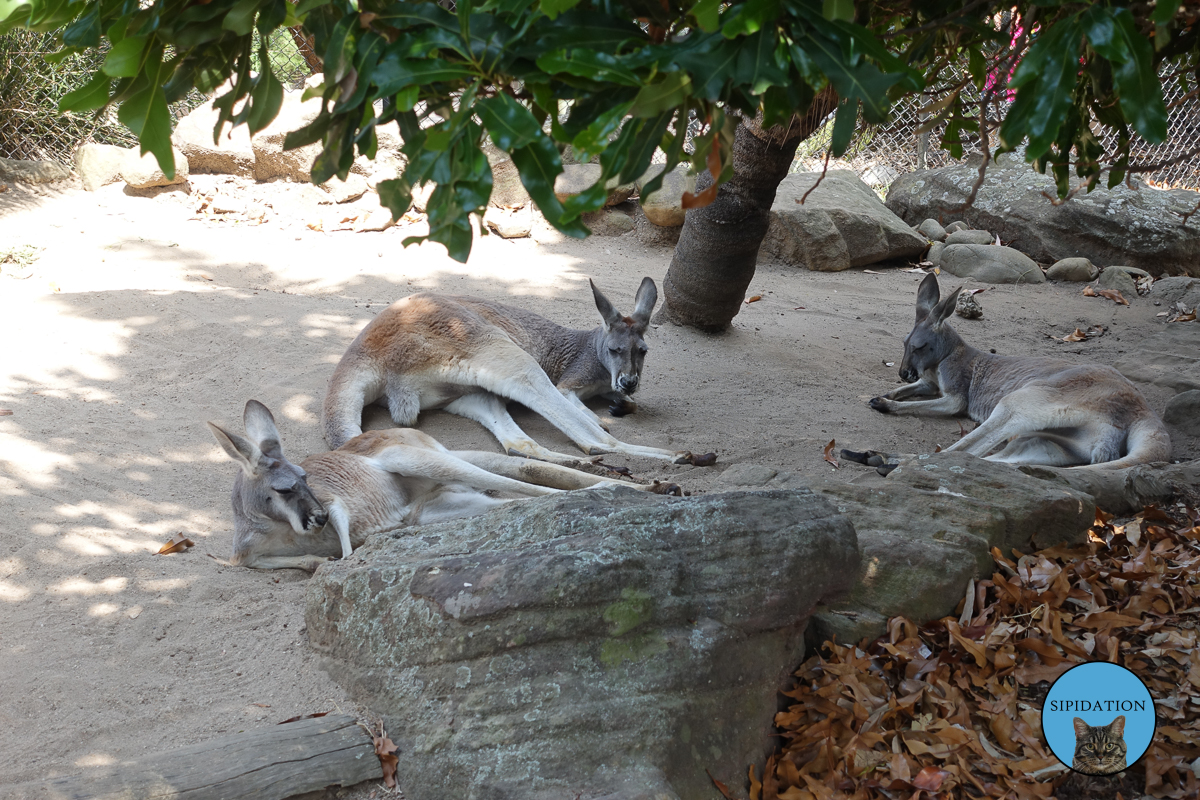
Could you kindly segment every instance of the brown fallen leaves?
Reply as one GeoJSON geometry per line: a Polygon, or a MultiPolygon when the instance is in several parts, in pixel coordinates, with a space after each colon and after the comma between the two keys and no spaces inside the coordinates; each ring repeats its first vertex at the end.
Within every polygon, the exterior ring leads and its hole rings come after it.
{"type": "Polygon", "coordinates": [[[1096,290],[1090,285],[1084,287],[1082,294],[1088,297],[1104,297],[1118,304],[1128,306],[1129,303],[1118,290],[1107,289],[1096,290]]]}
{"type": "Polygon", "coordinates": [[[1148,753],[1128,771],[1152,798],[1183,798],[1200,796],[1200,782],[1190,765],[1200,753],[1200,612],[1200,511],[1179,505],[1167,512],[1150,506],[1130,524],[1114,525],[1111,516],[1099,512],[1087,544],[1077,548],[1055,547],[1011,560],[992,549],[998,572],[968,588],[959,614],[921,627],[902,617],[890,620],[888,636],[858,647],[828,643],[826,652],[800,665],[797,688],[784,694],[796,702],[775,717],[785,744],[769,759],[761,783],[750,770],[751,800],[864,800],[935,797],[1049,798],[1070,774],[1051,754],[1040,732],[1040,707],[1051,682],[1074,664],[1102,659],[1130,668],[1146,683],[1155,700],[1159,726],[1148,753]]]}
{"type": "Polygon", "coordinates": [[[362,728],[371,736],[376,754],[380,760],[384,783],[387,788],[396,788],[397,784],[395,776],[398,765],[398,747],[387,735],[381,719],[378,723],[378,732],[367,726],[359,723],[362,728]]]}
{"type": "Polygon", "coordinates": [[[1091,338],[1104,335],[1106,328],[1100,325],[1094,325],[1089,327],[1086,332],[1077,327],[1073,332],[1062,337],[1057,337],[1047,334],[1048,337],[1057,341],[1070,342],[1076,342],[1085,341],[1091,338]]]}
{"type": "Polygon", "coordinates": [[[194,542],[181,533],[173,535],[166,543],[165,542],[156,554],[167,554],[185,551],[185,550],[194,546],[194,542]]]}
{"type": "Polygon", "coordinates": [[[831,464],[836,469],[841,467],[837,459],[833,454],[836,442],[836,440],[832,440],[823,448],[823,460],[831,464]]]}

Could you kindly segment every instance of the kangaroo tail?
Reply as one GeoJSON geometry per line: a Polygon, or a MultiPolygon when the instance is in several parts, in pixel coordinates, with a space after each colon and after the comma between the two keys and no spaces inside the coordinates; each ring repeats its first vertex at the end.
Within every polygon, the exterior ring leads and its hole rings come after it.
{"type": "Polygon", "coordinates": [[[364,406],[378,398],[380,394],[379,387],[374,387],[374,396],[369,396],[372,387],[368,384],[381,383],[365,376],[362,371],[344,357],[335,370],[328,387],[322,409],[322,431],[330,449],[337,449],[351,439],[362,433],[362,415],[364,406]]]}

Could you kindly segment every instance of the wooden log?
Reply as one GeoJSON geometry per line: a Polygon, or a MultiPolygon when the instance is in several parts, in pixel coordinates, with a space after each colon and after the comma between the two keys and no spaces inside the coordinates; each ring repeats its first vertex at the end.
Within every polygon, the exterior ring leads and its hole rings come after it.
{"type": "Polygon", "coordinates": [[[1162,462],[1111,470],[1082,470],[1028,465],[1020,467],[1021,471],[1032,476],[1062,484],[1092,496],[1097,507],[1109,513],[1120,515],[1136,513],[1146,505],[1161,502],[1170,497],[1180,497],[1187,500],[1195,500],[1200,493],[1200,460],[1174,464],[1162,462]]]}
{"type": "Polygon", "coordinates": [[[279,800],[334,785],[347,786],[382,777],[382,769],[370,735],[349,716],[327,716],[236,734],[205,743],[157,754],[95,772],[0,788],[0,795],[28,800],[237,800],[244,798],[279,800]]]}

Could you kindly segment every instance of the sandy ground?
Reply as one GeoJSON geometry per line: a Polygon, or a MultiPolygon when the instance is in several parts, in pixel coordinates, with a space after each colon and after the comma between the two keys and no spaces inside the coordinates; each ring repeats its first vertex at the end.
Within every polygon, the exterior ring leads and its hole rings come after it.
{"type": "MultiPolygon", "coordinates": [[[[193,200],[177,192],[147,200],[112,186],[91,195],[74,188],[0,193],[0,250],[20,243],[45,248],[31,269],[0,269],[0,407],[13,413],[0,419],[0,648],[0,785],[73,773],[318,711],[357,710],[307,650],[302,612],[305,575],[296,571],[258,572],[221,565],[232,547],[229,491],[235,470],[202,423],[210,419],[238,427],[244,401],[256,397],[274,410],[291,459],[325,449],[318,427],[319,406],[333,366],[361,326],[385,305],[417,289],[472,294],[527,306],[565,324],[591,328],[598,321],[585,280],[591,276],[625,312],[642,275],[662,281],[671,251],[645,248],[632,236],[561,242],[481,240],[467,266],[450,261],[438,245],[401,249],[409,227],[378,233],[320,233],[306,228],[303,209],[254,225],[191,220],[193,200]],[[157,556],[159,545],[180,531],[197,542],[187,553],[157,556]]],[[[753,461],[812,476],[830,472],[820,455],[824,444],[926,452],[959,436],[958,421],[889,418],[868,409],[865,401],[895,385],[903,338],[911,324],[918,276],[890,267],[823,275],[763,264],[749,291],[764,298],[744,308],[729,334],[715,337],[667,326],[652,331],[638,414],[613,421],[613,434],[629,442],[720,453],[720,465],[708,470],[612,457],[643,479],[669,477],[696,492],[714,488],[725,465],[753,461]]],[[[976,346],[1110,363],[1132,356],[1164,326],[1150,297],[1126,307],[1081,296],[1077,284],[990,288],[980,296],[985,318],[955,325],[976,346]],[[1094,324],[1109,328],[1102,338],[1071,345],[1049,339],[1094,324]]],[[[421,427],[452,448],[497,447],[484,428],[436,411],[422,416],[421,427]]],[[[570,443],[538,417],[517,413],[523,427],[552,450],[571,451],[570,443]]],[[[1161,412],[1170,391],[1145,386],[1150,403],[1161,412]]],[[[1196,458],[1200,441],[1179,440],[1176,456],[1196,458]]],[[[381,411],[370,416],[370,428],[389,425],[381,411]]]]}

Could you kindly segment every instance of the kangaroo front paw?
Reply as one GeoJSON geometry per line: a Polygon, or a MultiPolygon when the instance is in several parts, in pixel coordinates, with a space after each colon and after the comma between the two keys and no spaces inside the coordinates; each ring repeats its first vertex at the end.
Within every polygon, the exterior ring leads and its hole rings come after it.
{"type": "Polygon", "coordinates": [[[314,573],[320,566],[328,562],[338,560],[337,558],[332,556],[326,557],[315,557],[315,556],[306,560],[301,568],[310,573],[314,573]]]}
{"type": "Polygon", "coordinates": [[[871,399],[868,404],[874,410],[884,413],[889,413],[893,410],[891,401],[884,397],[880,396],[871,399]]]}

